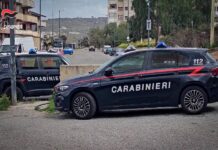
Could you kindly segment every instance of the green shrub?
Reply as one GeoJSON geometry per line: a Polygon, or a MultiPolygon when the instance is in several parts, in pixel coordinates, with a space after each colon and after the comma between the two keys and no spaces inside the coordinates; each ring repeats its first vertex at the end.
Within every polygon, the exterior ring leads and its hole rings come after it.
{"type": "Polygon", "coordinates": [[[55,107],[54,100],[54,96],[52,96],[49,100],[49,104],[47,109],[45,110],[50,113],[56,112],[55,111],[55,107]]]}
{"type": "MultiPolygon", "coordinates": [[[[141,41],[131,42],[130,45],[133,45],[137,48],[146,48],[148,45],[148,41],[147,40],[143,40],[141,43],[141,41]]],[[[122,43],[117,47],[125,49],[128,47],[128,43],[122,43]]],[[[150,43],[150,47],[155,47],[155,40],[151,40],[150,43]]]]}
{"type": "Polygon", "coordinates": [[[3,111],[8,110],[8,109],[11,104],[11,103],[8,97],[4,95],[1,97],[0,98],[0,111],[3,111]]]}
{"type": "Polygon", "coordinates": [[[126,43],[122,43],[117,47],[125,49],[128,47],[128,44],[126,43]]]}

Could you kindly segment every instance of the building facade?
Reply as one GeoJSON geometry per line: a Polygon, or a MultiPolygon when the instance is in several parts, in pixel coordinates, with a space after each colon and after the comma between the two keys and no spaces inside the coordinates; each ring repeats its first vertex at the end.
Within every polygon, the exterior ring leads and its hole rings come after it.
{"type": "Polygon", "coordinates": [[[133,16],[134,14],[135,16],[134,8],[133,10],[132,4],[133,0],[108,0],[108,23],[117,23],[118,26],[119,24],[127,21],[129,17],[133,16]]]}
{"type": "MultiPolygon", "coordinates": [[[[15,8],[13,9],[17,11],[17,15],[15,17],[15,33],[16,37],[33,37],[34,42],[34,46],[39,49],[40,45],[40,14],[33,12],[29,9],[32,9],[34,6],[34,0],[16,0],[16,2],[14,6],[15,8]]],[[[9,23],[9,19],[7,18],[1,22],[0,27],[1,25],[0,36],[0,43],[2,43],[4,39],[10,37],[10,30],[9,28],[5,28],[9,23]]],[[[0,8],[3,9],[8,9],[9,7],[9,1],[11,0],[0,0],[0,8]]],[[[41,26],[45,26],[47,25],[43,22],[42,21],[41,26]]],[[[41,16],[44,17],[46,16],[41,16]]]]}

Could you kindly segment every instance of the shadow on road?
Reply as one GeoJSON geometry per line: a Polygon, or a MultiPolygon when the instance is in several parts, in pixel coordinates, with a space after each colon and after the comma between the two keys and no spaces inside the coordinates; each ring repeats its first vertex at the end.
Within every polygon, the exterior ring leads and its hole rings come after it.
{"type": "MultiPolygon", "coordinates": [[[[92,119],[115,118],[122,118],[139,117],[143,117],[141,116],[148,117],[152,117],[156,116],[160,117],[161,116],[168,116],[177,115],[187,117],[193,117],[194,115],[191,115],[185,114],[181,108],[171,108],[167,109],[165,108],[161,108],[159,109],[152,109],[140,110],[126,111],[122,111],[104,112],[99,113],[92,119]]],[[[57,113],[47,116],[48,118],[53,119],[61,120],[72,119],[76,119],[71,115],[73,114],[67,113],[57,113]]],[[[195,115],[195,116],[203,116],[207,114],[207,113],[211,113],[217,110],[214,107],[210,106],[209,105],[204,113],[195,115]]]]}
{"type": "MultiPolygon", "coordinates": [[[[153,116],[166,116],[177,115],[188,116],[192,116],[194,115],[185,114],[181,108],[167,108],[169,109],[163,108],[159,108],[161,109],[153,109],[141,110],[129,111],[111,112],[100,113],[95,117],[98,118],[119,118],[132,117],[153,116]]],[[[216,109],[212,107],[207,107],[206,111],[204,113],[195,115],[196,116],[201,116],[207,114],[205,113],[210,113],[215,111],[216,109]]]]}

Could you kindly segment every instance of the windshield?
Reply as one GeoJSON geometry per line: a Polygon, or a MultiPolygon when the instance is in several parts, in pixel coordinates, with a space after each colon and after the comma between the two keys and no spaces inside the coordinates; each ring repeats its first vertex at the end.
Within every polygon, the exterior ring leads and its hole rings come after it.
{"type": "Polygon", "coordinates": [[[63,61],[65,61],[68,65],[72,65],[72,60],[66,57],[62,57],[63,61]]]}
{"type": "Polygon", "coordinates": [[[108,61],[103,64],[92,73],[98,73],[107,66],[111,63],[117,59],[118,58],[112,58],[112,59],[108,61]]]}
{"type": "Polygon", "coordinates": [[[5,46],[7,45],[2,45],[0,48],[0,52],[6,52],[10,51],[10,46],[9,45],[5,46]]]}

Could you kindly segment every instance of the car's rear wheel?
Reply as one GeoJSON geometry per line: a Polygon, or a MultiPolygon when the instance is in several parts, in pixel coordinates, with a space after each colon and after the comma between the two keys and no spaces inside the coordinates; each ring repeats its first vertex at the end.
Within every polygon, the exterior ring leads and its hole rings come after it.
{"type": "MultiPolygon", "coordinates": [[[[17,100],[19,101],[23,101],[23,94],[22,90],[18,87],[16,88],[17,96],[17,100]]],[[[4,94],[10,98],[11,100],[11,87],[7,87],[4,91],[4,94]]]]}
{"type": "Polygon", "coordinates": [[[182,93],[181,98],[181,104],[184,111],[189,114],[198,114],[204,111],[207,105],[208,101],[208,96],[206,92],[201,88],[197,86],[189,86],[191,87],[187,87],[182,93]]]}
{"type": "Polygon", "coordinates": [[[92,95],[89,95],[91,94],[85,92],[81,92],[81,93],[76,94],[73,99],[72,102],[71,107],[73,115],[78,119],[89,119],[93,117],[95,115],[96,111],[96,104],[95,100],[92,95]]]}

